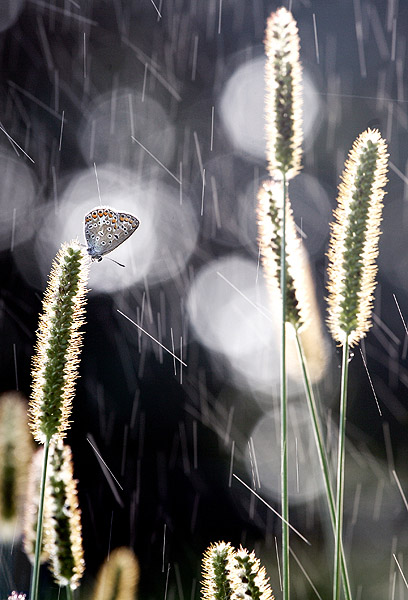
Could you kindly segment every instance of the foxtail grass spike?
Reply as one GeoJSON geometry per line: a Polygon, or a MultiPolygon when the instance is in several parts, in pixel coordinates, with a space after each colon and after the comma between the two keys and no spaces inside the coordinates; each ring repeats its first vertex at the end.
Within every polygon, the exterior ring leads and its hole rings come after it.
{"type": "Polygon", "coordinates": [[[233,547],[229,543],[219,542],[210,546],[204,554],[202,564],[202,600],[233,600],[234,585],[236,585],[232,579],[232,575],[231,571],[232,567],[231,563],[234,551],[233,547]]]}
{"type": "Polygon", "coordinates": [[[301,66],[299,56],[299,39],[297,25],[291,13],[286,9],[282,7],[268,17],[264,43],[267,60],[265,73],[266,93],[265,111],[266,115],[266,134],[268,169],[271,176],[275,179],[281,179],[285,173],[287,182],[297,175],[301,168],[302,142],[303,137],[302,126],[301,66]]]}
{"type": "Polygon", "coordinates": [[[92,600],[135,600],[137,596],[137,591],[140,571],[137,559],[132,549],[127,547],[119,547],[112,551],[103,564],[98,574],[92,598],[92,600]]]}
{"type": "MultiPolygon", "coordinates": [[[[267,285],[273,301],[276,297],[282,297],[280,280],[281,266],[282,222],[282,195],[283,195],[281,182],[267,181],[260,187],[258,194],[257,214],[258,222],[258,236],[263,268],[267,285]]],[[[297,329],[308,322],[308,292],[310,288],[305,281],[305,270],[306,262],[301,242],[297,234],[292,212],[288,199],[286,205],[286,320],[297,329]]]]}
{"type": "Polygon", "coordinates": [[[29,465],[33,451],[32,439],[27,423],[27,403],[21,394],[15,391],[4,392],[0,397],[0,542],[6,543],[18,539],[22,531],[22,524],[23,508],[26,496],[29,465]]]}
{"type": "Polygon", "coordinates": [[[33,387],[30,405],[31,429],[35,440],[41,443],[52,439],[62,439],[69,426],[69,418],[78,370],[82,333],[78,330],[84,321],[86,287],[89,265],[89,259],[77,241],[73,241],[68,244],[63,244],[54,261],[43,302],[43,312],[40,318],[32,371],[33,387]]]}
{"type": "MultiPolygon", "coordinates": [[[[297,231],[288,197],[286,213],[286,264],[287,268],[286,281],[286,322],[290,323],[300,335],[307,360],[312,381],[318,381],[324,373],[327,365],[327,358],[325,350],[326,342],[323,335],[321,319],[317,303],[308,256],[297,231]]],[[[280,276],[281,267],[282,195],[281,183],[270,180],[264,182],[259,190],[257,207],[258,239],[264,276],[269,291],[271,310],[277,313],[278,307],[282,300],[280,276]]],[[[298,361],[287,361],[288,372],[295,377],[300,377],[298,361]]],[[[287,349],[289,353],[294,341],[289,337],[287,349]]],[[[296,352],[296,347],[292,347],[292,352],[296,352]]]]}
{"type": "Polygon", "coordinates": [[[73,478],[72,456],[70,447],[59,441],[51,445],[45,494],[44,527],[45,547],[50,559],[50,568],[57,583],[61,586],[69,586],[72,590],[77,588],[84,571],[85,566],[83,554],[81,524],[81,515],[77,498],[77,482],[73,478]]]}
{"type": "Polygon", "coordinates": [[[339,188],[338,206],[334,213],[329,251],[328,284],[328,325],[335,341],[343,345],[347,338],[350,346],[354,346],[364,337],[371,326],[371,317],[377,270],[376,260],[378,253],[378,243],[386,177],[388,156],[386,143],[377,130],[366,129],[355,141],[347,159],[339,188]]]}
{"type": "Polygon", "coordinates": [[[274,600],[274,598],[265,569],[260,563],[253,552],[250,553],[242,547],[234,553],[232,564],[235,572],[235,579],[239,582],[234,592],[234,599],[270,600],[274,600]]]}
{"type": "MultiPolygon", "coordinates": [[[[37,532],[38,511],[39,507],[41,479],[42,477],[42,469],[44,461],[44,448],[40,446],[34,454],[31,461],[28,478],[27,495],[24,510],[24,520],[23,543],[24,551],[32,564],[34,564],[37,532]]],[[[48,560],[48,555],[45,550],[43,542],[40,554],[40,564],[48,560]]]]}

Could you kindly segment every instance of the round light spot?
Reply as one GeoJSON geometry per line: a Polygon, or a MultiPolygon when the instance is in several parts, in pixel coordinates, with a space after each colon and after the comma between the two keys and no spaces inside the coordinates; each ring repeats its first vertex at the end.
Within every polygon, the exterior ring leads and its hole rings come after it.
{"type": "Polygon", "coordinates": [[[157,101],[147,96],[143,99],[141,95],[134,90],[127,88],[119,88],[97,98],[89,108],[78,131],[79,143],[84,159],[91,164],[113,163],[125,167],[133,168],[139,173],[143,170],[149,172],[153,170],[161,176],[165,172],[148,152],[158,159],[162,164],[167,165],[173,156],[175,141],[175,129],[164,109],[157,101]],[[132,140],[132,135],[137,141],[132,140]],[[147,150],[143,149],[141,143],[147,150]]]}
{"type": "Polygon", "coordinates": [[[41,207],[35,208],[35,202],[36,186],[34,177],[30,169],[25,163],[25,159],[3,148],[0,148],[0,179],[1,183],[0,190],[0,250],[12,248],[25,241],[33,235],[37,226],[38,216],[41,212],[41,207]]]}
{"type": "MultiPolygon", "coordinates": [[[[220,117],[234,147],[255,158],[265,159],[266,153],[265,122],[265,84],[264,80],[265,56],[261,55],[240,65],[226,83],[222,92],[220,102],[220,117]]],[[[303,69],[303,125],[304,137],[306,146],[311,143],[318,131],[317,120],[322,109],[320,98],[310,77],[305,69],[303,69]]]]}
{"type": "MultiPolygon", "coordinates": [[[[306,502],[318,497],[322,493],[324,485],[309,414],[303,401],[288,406],[288,435],[287,442],[288,464],[288,492],[290,502],[294,504],[306,502]]],[[[246,464],[249,478],[254,471],[256,486],[260,483],[263,497],[268,497],[280,501],[280,411],[277,406],[274,410],[263,415],[254,428],[250,435],[253,442],[255,457],[249,455],[249,449],[246,453],[246,464]]]]}
{"type": "Polygon", "coordinates": [[[25,4],[25,0],[1,0],[0,5],[0,32],[4,32],[13,25],[19,16],[23,9],[25,4]]]}

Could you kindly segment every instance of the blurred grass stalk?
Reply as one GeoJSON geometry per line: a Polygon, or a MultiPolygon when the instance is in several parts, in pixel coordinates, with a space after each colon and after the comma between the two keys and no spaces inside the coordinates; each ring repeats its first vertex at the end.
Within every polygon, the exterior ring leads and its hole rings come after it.
{"type": "Polygon", "coordinates": [[[334,213],[328,257],[329,261],[328,272],[328,323],[333,339],[343,347],[342,365],[337,472],[336,518],[333,590],[333,600],[340,600],[340,573],[343,521],[345,438],[349,352],[349,348],[358,343],[364,337],[371,326],[371,320],[377,269],[378,244],[388,159],[386,144],[377,130],[366,129],[355,141],[347,159],[339,187],[338,206],[334,213]]]}
{"type": "MultiPolygon", "coordinates": [[[[78,370],[82,335],[79,329],[84,321],[86,290],[89,262],[78,242],[73,241],[68,244],[63,244],[54,261],[43,301],[43,312],[40,317],[35,350],[32,365],[33,388],[30,403],[30,427],[35,440],[44,445],[44,453],[38,514],[35,551],[30,593],[30,600],[38,600],[38,592],[40,561],[42,543],[44,504],[48,459],[50,444],[62,441],[69,426],[69,418],[78,370]]],[[[67,585],[68,598],[70,592],[67,585]]]]}
{"type": "Polygon", "coordinates": [[[296,176],[301,167],[302,121],[301,78],[301,67],[299,57],[299,37],[296,23],[289,11],[282,7],[270,15],[267,21],[264,44],[267,58],[265,72],[266,93],[265,104],[268,171],[273,179],[282,181],[282,221],[280,255],[280,284],[282,292],[281,355],[281,502],[282,528],[282,574],[283,600],[289,600],[290,593],[289,572],[289,526],[287,438],[286,340],[286,212],[287,182],[296,176]]]}
{"type": "MultiPolygon", "coordinates": [[[[44,447],[40,446],[35,452],[31,461],[27,484],[27,498],[24,509],[24,520],[23,543],[24,552],[32,565],[34,565],[36,544],[37,528],[39,502],[42,474],[42,466],[44,462],[43,453],[44,455],[44,447]]],[[[41,564],[48,560],[48,556],[43,543],[39,560],[41,564]]]]}

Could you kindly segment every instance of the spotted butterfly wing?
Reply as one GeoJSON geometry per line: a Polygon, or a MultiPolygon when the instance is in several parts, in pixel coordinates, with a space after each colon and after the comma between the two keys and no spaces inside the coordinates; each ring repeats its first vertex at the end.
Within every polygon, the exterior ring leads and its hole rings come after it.
{"type": "Polygon", "coordinates": [[[93,260],[101,261],[104,255],[110,252],[116,248],[132,235],[139,226],[140,222],[136,217],[130,214],[126,213],[117,212],[112,208],[104,206],[95,208],[85,215],[85,235],[88,253],[93,260]]]}

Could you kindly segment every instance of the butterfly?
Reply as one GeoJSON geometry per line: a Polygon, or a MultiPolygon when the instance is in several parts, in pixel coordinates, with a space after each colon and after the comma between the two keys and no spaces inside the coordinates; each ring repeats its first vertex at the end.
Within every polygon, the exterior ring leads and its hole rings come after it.
{"type": "Polygon", "coordinates": [[[85,237],[87,245],[87,251],[92,260],[101,261],[103,256],[113,250],[121,244],[133,234],[140,224],[139,220],[131,214],[118,212],[111,208],[106,206],[102,206],[95,208],[85,215],[85,237]]]}

